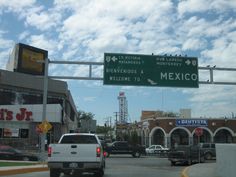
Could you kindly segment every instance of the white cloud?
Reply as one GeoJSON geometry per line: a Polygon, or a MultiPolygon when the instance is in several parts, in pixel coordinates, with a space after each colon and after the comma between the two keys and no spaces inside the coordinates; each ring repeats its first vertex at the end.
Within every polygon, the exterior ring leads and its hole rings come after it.
{"type": "Polygon", "coordinates": [[[201,85],[198,89],[190,90],[185,90],[185,93],[189,94],[189,98],[193,112],[193,117],[200,117],[204,116],[208,117],[212,117],[216,116],[217,117],[226,115],[230,114],[232,110],[235,110],[234,106],[235,104],[235,96],[236,90],[234,86],[213,85],[201,85]]]}
{"type": "MultiPolygon", "coordinates": [[[[119,1],[92,1],[86,5],[82,3],[78,10],[74,9],[74,13],[64,21],[60,37],[64,44],[76,45],[80,44],[90,51],[95,53],[107,51],[114,51],[118,52],[125,51],[137,52],[138,50],[143,49],[142,43],[138,46],[140,41],[144,41],[150,39],[151,45],[156,47],[158,43],[158,39],[154,31],[157,30],[168,29],[171,23],[171,19],[168,19],[169,14],[172,9],[172,5],[170,1],[147,1],[144,6],[142,1],[131,1],[127,2],[119,1]],[[166,18],[165,22],[162,21],[163,17],[166,18]],[[76,37],[77,41],[73,41],[76,37]],[[154,12],[151,15],[150,12],[154,12]]],[[[148,45],[144,48],[149,51],[151,50],[148,45]]],[[[57,5],[61,5],[62,1],[57,1],[57,5]]],[[[78,4],[76,4],[70,8],[77,7],[78,4]]],[[[67,3],[67,8],[69,8],[67,3]]]]}
{"type": "Polygon", "coordinates": [[[231,10],[236,8],[236,4],[235,0],[226,0],[228,1],[222,0],[182,0],[178,5],[178,12],[180,17],[183,17],[184,15],[189,13],[189,14],[198,12],[203,13],[201,12],[211,11],[215,13],[220,13],[225,12],[230,9],[231,10]]]}
{"type": "Polygon", "coordinates": [[[55,31],[57,27],[57,24],[61,21],[61,16],[60,14],[56,12],[51,12],[49,9],[49,12],[43,12],[33,13],[31,12],[27,14],[25,24],[28,25],[33,26],[42,31],[48,30],[49,29],[54,28],[55,31]]]}
{"type": "Polygon", "coordinates": [[[26,39],[28,35],[29,37],[30,33],[29,31],[25,31],[21,33],[18,38],[20,41],[26,39]]]}
{"type": "Polygon", "coordinates": [[[30,38],[27,39],[28,44],[34,46],[48,51],[49,53],[49,57],[55,55],[57,51],[60,46],[59,46],[57,41],[53,39],[47,38],[48,37],[42,34],[40,35],[31,35],[30,38]]]}
{"type": "Polygon", "coordinates": [[[219,67],[236,67],[236,58],[235,60],[236,53],[235,49],[236,45],[236,41],[233,41],[231,37],[235,35],[235,32],[232,33],[234,34],[230,33],[227,35],[219,38],[212,41],[213,46],[211,49],[207,49],[203,51],[202,50],[202,55],[205,57],[210,59],[210,61],[208,61],[209,64],[216,65],[219,67]]]}
{"type": "Polygon", "coordinates": [[[22,11],[26,8],[28,8],[34,5],[36,1],[36,0],[10,0],[11,1],[7,0],[1,0],[0,3],[0,11],[9,11],[18,12],[22,11]]]}
{"type": "Polygon", "coordinates": [[[184,42],[183,45],[182,49],[185,50],[195,50],[204,49],[207,45],[206,46],[207,42],[207,41],[202,39],[190,38],[191,39],[186,39],[188,40],[184,42]]]}
{"type": "Polygon", "coordinates": [[[5,67],[7,62],[9,58],[9,56],[14,46],[14,41],[10,40],[7,39],[2,36],[7,32],[3,31],[0,30],[0,69],[6,69],[5,67]]]}
{"type": "Polygon", "coordinates": [[[181,16],[185,14],[185,13],[189,13],[190,11],[190,13],[206,11],[208,8],[209,10],[209,5],[211,1],[212,0],[185,0],[181,1],[178,5],[178,11],[180,15],[181,16]]]}
{"type": "Polygon", "coordinates": [[[82,99],[86,102],[94,102],[96,99],[96,97],[85,97],[82,99]]]}

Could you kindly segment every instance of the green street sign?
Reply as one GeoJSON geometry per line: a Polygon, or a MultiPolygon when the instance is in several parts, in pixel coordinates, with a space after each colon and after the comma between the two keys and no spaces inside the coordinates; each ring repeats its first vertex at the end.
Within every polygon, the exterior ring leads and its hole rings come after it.
{"type": "Polygon", "coordinates": [[[104,85],[115,85],[138,86],[156,86],[179,87],[199,88],[198,68],[198,61],[196,57],[161,56],[159,55],[142,55],[130,54],[108,53],[104,53],[104,85]]]}

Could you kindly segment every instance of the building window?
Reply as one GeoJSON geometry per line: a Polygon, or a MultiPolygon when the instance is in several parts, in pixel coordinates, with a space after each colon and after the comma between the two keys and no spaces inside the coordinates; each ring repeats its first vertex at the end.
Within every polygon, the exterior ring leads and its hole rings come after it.
{"type": "Polygon", "coordinates": [[[19,136],[19,129],[11,128],[4,128],[3,131],[3,137],[6,138],[18,138],[19,136]]]}
{"type": "Polygon", "coordinates": [[[27,129],[20,129],[20,138],[28,138],[29,136],[29,130],[27,129]]]}

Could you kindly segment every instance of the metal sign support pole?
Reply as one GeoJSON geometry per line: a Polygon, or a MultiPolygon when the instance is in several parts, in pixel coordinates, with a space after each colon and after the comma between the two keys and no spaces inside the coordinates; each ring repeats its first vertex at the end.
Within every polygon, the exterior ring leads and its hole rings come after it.
{"type": "MultiPolygon", "coordinates": [[[[44,63],[44,67],[45,71],[44,70],[43,89],[43,103],[42,120],[42,124],[45,120],[46,122],[46,112],[47,100],[48,84],[48,58],[46,58],[44,63]]],[[[43,132],[41,134],[41,146],[40,151],[41,149],[40,154],[41,160],[44,161],[45,159],[44,155],[45,153],[45,146],[46,134],[43,129],[43,132]]]]}
{"type": "Polygon", "coordinates": [[[200,149],[200,135],[198,135],[198,144],[199,148],[198,146],[198,152],[199,160],[198,160],[200,164],[201,160],[201,156],[200,149]]]}

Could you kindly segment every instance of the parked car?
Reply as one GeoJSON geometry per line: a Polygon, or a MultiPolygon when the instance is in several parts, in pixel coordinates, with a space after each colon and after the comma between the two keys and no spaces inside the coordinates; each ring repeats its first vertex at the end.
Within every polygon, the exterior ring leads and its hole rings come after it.
{"type": "Polygon", "coordinates": [[[216,158],[216,154],[215,143],[200,143],[200,148],[203,150],[205,159],[208,160],[210,160],[216,158]]]}
{"type": "Polygon", "coordinates": [[[168,154],[168,159],[171,163],[171,165],[175,165],[177,163],[182,163],[190,165],[193,163],[198,163],[200,159],[201,164],[202,163],[205,161],[204,156],[203,150],[199,149],[199,146],[189,145],[179,145],[178,147],[171,149],[169,153],[168,154]],[[200,154],[200,158],[199,156],[200,154]]]}
{"type": "Polygon", "coordinates": [[[38,161],[39,159],[36,155],[28,153],[22,151],[17,149],[10,146],[4,145],[0,145],[0,159],[3,160],[14,160],[31,161],[38,161]]]}
{"type": "Polygon", "coordinates": [[[142,146],[137,144],[138,145],[132,145],[130,144],[126,141],[116,141],[110,144],[107,144],[107,146],[105,150],[106,150],[107,156],[108,158],[110,155],[111,154],[130,154],[134,157],[139,157],[142,155],[140,154],[145,154],[145,147],[142,146]]]}
{"type": "Polygon", "coordinates": [[[169,148],[166,148],[161,145],[151,145],[151,146],[145,149],[147,155],[154,154],[168,153],[169,152],[169,148]]]}

